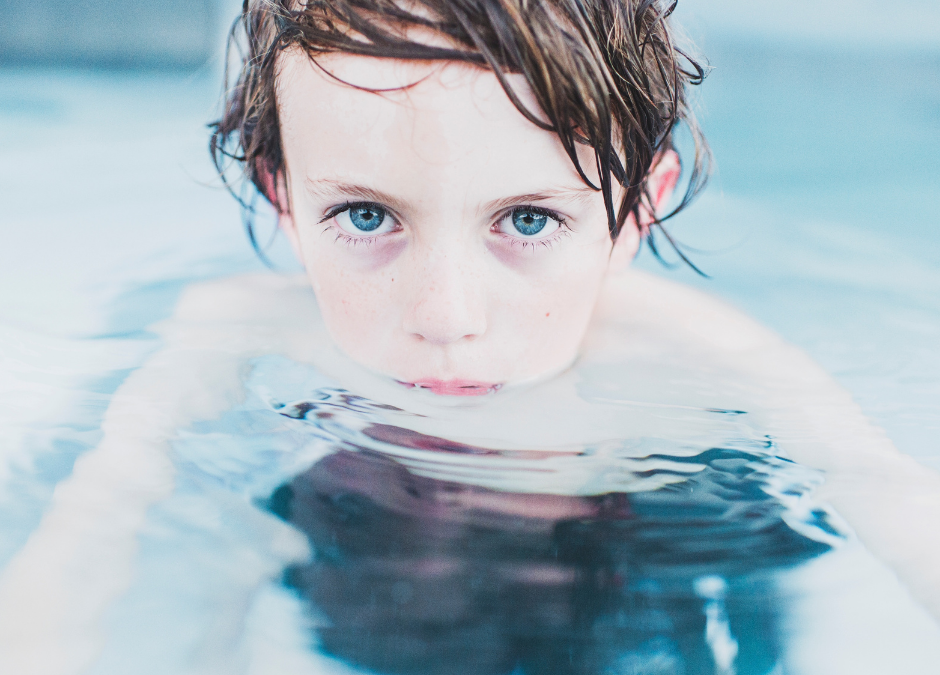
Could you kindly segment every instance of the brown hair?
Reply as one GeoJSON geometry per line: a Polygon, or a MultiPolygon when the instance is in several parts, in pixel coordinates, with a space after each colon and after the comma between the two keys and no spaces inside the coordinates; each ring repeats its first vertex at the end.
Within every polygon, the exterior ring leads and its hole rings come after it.
{"type": "MultiPolygon", "coordinates": [[[[694,142],[694,154],[683,199],[671,213],[653,222],[685,261],[691,264],[662,226],[662,221],[681,211],[703,188],[708,176],[710,154],[687,101],[687,85],[702,83],[705,69],[675,44],[668,18],[677,0],[374,0],[244,0],[243,9],[230,34],[229,47],[243,48],[237,83],[227,90],[222,118],[211,125],[210,153],[224,181],[227,161],[236,160],[251,183],[281,212],[287,209],[267,187],[284,167],[275,94],[276,57],[283,50],[299,46],[314,60],[318,55],[338,52],[387,58],[464,61],[492,69],[512,102],[529,121],[556,134],[585,184],[603,193],[611,238],[615,238],[631,213],[639,224],[641,205],[650,203],[646,180],[660,152],[673,148],[673,132],[680,123],[686,123],[694,142]],[[508,82],[505,73],[523,74],[543,114],[527,109],[508,82]],[[600,185],[589,181],[576,154],[578,143],[594,148],[600,185]],[[446,37],[445,46],[419,42],[407,37],[410,27],[446,37]],[[621,203],[615,206],[612,177],[625,189],[621,203]]],[[[256,250],[250,205],[239,199],[246,211],[246,228],[256,250]]],[[[660,257],[651,230],[644,232],[653,253],[660,257]]]]}

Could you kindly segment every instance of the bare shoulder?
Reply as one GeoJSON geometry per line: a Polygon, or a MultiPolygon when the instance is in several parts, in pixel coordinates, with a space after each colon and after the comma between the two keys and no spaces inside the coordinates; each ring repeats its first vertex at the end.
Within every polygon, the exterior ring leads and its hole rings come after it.
{"type": "Polygon", "coordinates": [[[884,431],[870,421],[846,390],[804,352],[731,305],[704,292],[642,272],[631,271],[612,281],[598,309],[601,329],[622,337],[622,327],[632,327],[632,334],[683,353],[690,363],[703,359],[722,371],[735,371],[763,412],[763,422],[793,460],[825,471],[825,484],[819,489],[819,497],[831,503],[855,530],[860,540],[893,568],[915,596],[935,617],[940,617],[940,567],[928,562],[940,559],[940,541],[931,527],[919,524],[940,522],[940,474],[897,450],[884,431]]]}
{"type": "Polygon", "coordinates": [[[282,275],[271,273],[262,273],[228,277],[192,284],[182,293],[171,316],[154,327],[157,332],[175,341],[174,328],[182,326],[267,326],[278,329],[312,329],[320,317],[312,291],[302,275],[282,275]]]}
{"type": "Polygon", "coordinates": [[[598,319],[621,328],[632,327],[638,332],[655,332],[670,336],[671,342],[685,341],[692,345],[718,352],[746,352],[750,350],[781,347],[786,344],[778,335],[730,304],[704,291],[649,273],[631,269],[610,278],[598,306],[598,319]]]}

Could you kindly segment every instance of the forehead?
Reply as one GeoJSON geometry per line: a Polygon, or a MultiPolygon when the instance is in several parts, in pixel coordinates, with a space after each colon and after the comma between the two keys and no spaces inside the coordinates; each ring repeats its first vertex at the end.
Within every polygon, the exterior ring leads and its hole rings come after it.
{"type": "MultiPolygon", "coordinates": [[[[277,94],[282,139],[291,171],[300,162],[308,173],[328,170],[342,178],[359,178],[364,173],[389,174],[407,164],[411,171],[430,171],[442,179],[452,174],[481,180],[481,172],[495,177],[515,174],[516,183],[531,183],[534,189],[548,181],[578,189],[584,186],[554,133],[538,128],[516,109],[491,71],[468,64],[449,62],[412,62],[347,55],[332,55],[318,59],[316,64],[298,49],[283,54],[278,69],[277,94]]],[[[510,75],[512,86],[527,107],[537,114],[539,110],[522,77],[510,75]]],[[[593,155],[587,148],[581,165],[592,167],[593,155]]]]}

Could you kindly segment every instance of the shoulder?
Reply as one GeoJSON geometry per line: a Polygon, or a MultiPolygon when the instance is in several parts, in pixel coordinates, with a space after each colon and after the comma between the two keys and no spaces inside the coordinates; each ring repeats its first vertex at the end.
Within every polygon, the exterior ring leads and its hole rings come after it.
{"type": "Polygon", "coordinates": [[[598,321],[593,338],[599,347],[612,349],[611,340],[634,339],[675,352],[690,368],[703,364],[717,375],[733,373],[736,385],[746,392],[753,409],[759,409],[762,424],[792,460],[824,471],[825,482],[818,491],[818,497],[828,502],[847,520],[863,543],[894,570],[923,605],[940,617],[940,568],[925,562],[940,559],[940,542],[930,529],[917,524],[940,522],[940,474],[897,450],[884,431],[871,422],[846,390],[803,351],[727,303],[704,292],[646,273],[631,271],[611,280],[598,308],[598,321]]]}
{"type": "Polygon", "coordinates": [[[599,302],[597,312],[599,321],[623,327],[631,327],[644,331],[668,332],[677,340],[695,340],[701,347],[725,351],[740,351],[782,344],[779,336],[728,303],[710,294],[691,287],[650,273],[631,269],[610,277],[599,302]]]}

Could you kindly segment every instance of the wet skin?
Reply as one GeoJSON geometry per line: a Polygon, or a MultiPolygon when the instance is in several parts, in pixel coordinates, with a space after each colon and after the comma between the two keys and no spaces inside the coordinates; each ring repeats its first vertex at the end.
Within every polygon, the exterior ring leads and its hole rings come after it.
{"type": "MultiPolygon", "coordinates": [[[[286,167],[275,188],[284,210],[279,219],[306,269],[331,336],[341,349],[359,363],[405,384],[448,396],[487,394],[509,384],[556,372],[573,362],[609,272],[631,260],[640,239],[636,226],[629,223],[615,245],[609,235],[602,196],[582,182],[554,134],[537,128],[514,107],[491,72],[472,66],[452,63],[415,64],[343,55],[322,58],[319,67],[299,52],[287,52],[279,62],[278,102],[286,167]],[[367,91],[344,83],[386,91],[367,91]]],[[[678,175],[678,163],[671,155],[656,168],[654,194],[666,199],[678,175]]],[[[595,165],[591,148],[581,151],[583,166],[589,171],[595,165]]],[[[521,80],[513,79],[524,99],[532,105],[521,80]]]]}

